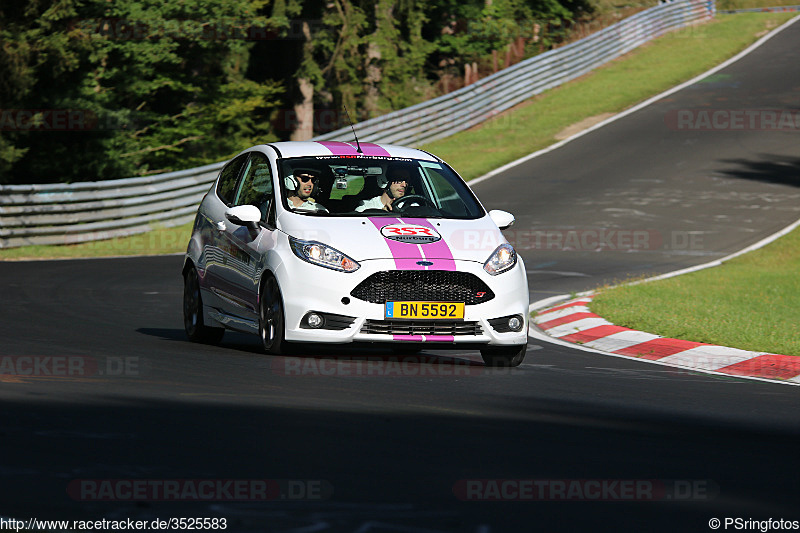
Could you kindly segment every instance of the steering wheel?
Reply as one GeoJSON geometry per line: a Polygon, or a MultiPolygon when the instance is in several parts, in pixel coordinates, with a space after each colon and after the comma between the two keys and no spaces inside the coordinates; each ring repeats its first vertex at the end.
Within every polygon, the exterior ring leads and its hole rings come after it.
{"type": "Polygon", "coordinates": [[[432,203],[428,199],[423,196],[419,195],[407,195],[409,196],[404,196],[396,200],[392,203],[392,210],[398,210],[403,211],[408,204],[417,204],[414,206],[421,206],[419,207],[427,206],[432,207],[432,203]]]}

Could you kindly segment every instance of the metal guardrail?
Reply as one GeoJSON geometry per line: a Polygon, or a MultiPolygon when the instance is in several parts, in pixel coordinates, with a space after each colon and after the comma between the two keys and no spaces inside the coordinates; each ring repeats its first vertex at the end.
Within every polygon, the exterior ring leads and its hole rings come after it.
{"type": "MultiPolygon", "coordinates": [[[[415,146],[448,136],[476,125],[533,96],[584,74],[667,32],[715,16],[714,0],[678,0],[648,9],[576,42],[523,61],[452,93],[357,124],[359,140],[415,146]]],[[[201,199],[225,162],[221,162],[197,168],[140,178],[68,184],[0,185],[0,249],[37,244],[70,244],[126,236],[151,230],[158,226],[180,225],[192,220],[201,199]]],[[[314,140],[351,140],[352,133],[349,127],[315,137],[314,140]]]]}

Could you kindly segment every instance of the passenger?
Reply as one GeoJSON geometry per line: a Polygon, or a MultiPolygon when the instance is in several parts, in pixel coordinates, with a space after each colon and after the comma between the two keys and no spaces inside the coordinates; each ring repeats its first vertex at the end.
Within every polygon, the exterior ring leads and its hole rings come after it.
{"type": "Polygon", "coordinates": [[[409,185],[411,174],[407,167],[399,166],[395,165],[388,168],[386,174],[386,179],[382,194],[367,200],[362,200],[360,204],[355,208],[355,211],[361,212],[367,209],[380,209],[388,211],[392,211],[392,203],[396,200],[405,196],[409,185]]]}
{"type": "Polygon", "coordinates": [[[293,171],[293,175],[285,179],[285,183],[287,190],[287,198],[290,208],[295,208],[323,212],[329,212],[326,208],[315,200],[314,196],[318,189],[318,183],[320,175],[319,171],[313,169],[303,168],[298,168],[293,171]]]}

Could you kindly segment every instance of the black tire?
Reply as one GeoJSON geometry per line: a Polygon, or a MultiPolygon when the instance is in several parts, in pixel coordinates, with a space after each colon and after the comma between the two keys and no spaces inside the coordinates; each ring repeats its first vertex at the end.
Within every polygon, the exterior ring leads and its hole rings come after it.
{"type": "Polygon", "coordinates": [[[222,339],[225,332],[225,328],[219,328],[209,327],[204,324],[203,313],[203,305],[200,290],[198,277],[195,269],[190,267],[185,276],[183,304],[184,325],[187,336],[190,341],[209,344],[218,344],[222,339]]]}
{"type": "Polygon", "coordinates": [[[523,345],[518,345],[503,347],[495,347],[482,349],[481,354],[486,366],[491,367],[514,367],[519,366],[524,359],[526,352],[527,344],[523,345]]]}
{"type": "Polygon", "coordinates": [[[260,297],[259,306],[259,333],[265,350],[268,354],[277,355],[288,352],[289,345],[285,339],[285,324],[281,293],[276,279],[270,276],[264,283],[260,297]]]}

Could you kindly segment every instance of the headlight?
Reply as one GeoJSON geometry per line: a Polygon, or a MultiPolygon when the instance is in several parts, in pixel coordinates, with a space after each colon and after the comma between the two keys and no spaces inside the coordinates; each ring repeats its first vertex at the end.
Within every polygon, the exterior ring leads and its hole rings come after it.
{"type": "Polygon", "coordinates": [[[497,275],[513,267],[517,261],[517,254],[511,245],[506,243],[499,246],[488,259],[484,265],[484,270],[491,275],[497,275]]]}
{"type": "Polygon", "coordinates": [[[312,241],[304,241],[289,236],[290,245],[293,251],[300,259],[316,265],[345,272],[355,272],[361,265],[354,260],[337,250],[318,242],[312,241]]]}

